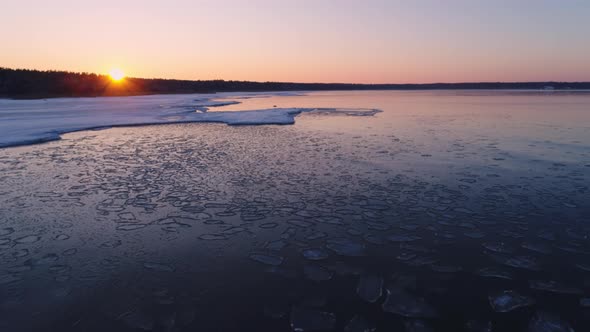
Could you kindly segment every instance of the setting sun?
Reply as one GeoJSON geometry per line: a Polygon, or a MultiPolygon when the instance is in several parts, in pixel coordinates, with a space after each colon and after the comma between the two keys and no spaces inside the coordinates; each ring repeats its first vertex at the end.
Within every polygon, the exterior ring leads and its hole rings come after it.
{"type": "Polygon", "coordinates": [[[122,80],[125,76],[124,72],[121,70],[117,68],[113,68],[115,69],[110,70],[109,75],[113,81],[118,81],[122,80]]]}

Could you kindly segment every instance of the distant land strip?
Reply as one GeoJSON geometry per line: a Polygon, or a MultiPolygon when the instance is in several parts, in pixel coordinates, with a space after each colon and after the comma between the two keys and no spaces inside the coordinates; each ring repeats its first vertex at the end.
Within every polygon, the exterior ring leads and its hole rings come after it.
{"type": "Polygon", "coordinates": [[[45,71],[22,69],[13,69],[0,67],[0,98],[31,99],[62,97],[134,96],[139,95],[232,92],[293,91],[364,90],[487,90],[504,89],[527,90],[583,90],[590,89],[590,82],[488,82],[454,83],[400,84],[365,84],[343,83],[306,83],[203,80],[152,79],[128,77],[119,82],[115,82],[107,75],[61,71],[45,71]]]}

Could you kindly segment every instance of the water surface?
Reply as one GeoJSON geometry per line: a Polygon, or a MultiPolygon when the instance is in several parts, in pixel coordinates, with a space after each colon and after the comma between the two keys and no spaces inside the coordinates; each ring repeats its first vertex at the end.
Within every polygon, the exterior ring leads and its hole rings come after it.
{"type": "Polygon", "coordinates": [[[311,110],[296,116],[294,125],[232,126],[204,123],[127,127],[71,133],[52,143],[0,149],[0,317],[0,328],[9,331],[249,331],[332,330],[423,331],[536,331],[550,323],[584,332],[590,325],[590,246],[588,217],[590,213],[590,94],[580,93],[438,91],[434,92],[371,92],[320,92],[290,96],[220,96],[241,103],[211,108],[207,112],[301,108],[311,110]],[[382,110],[375,114],[337,112],[333,110],[382,110]]]}

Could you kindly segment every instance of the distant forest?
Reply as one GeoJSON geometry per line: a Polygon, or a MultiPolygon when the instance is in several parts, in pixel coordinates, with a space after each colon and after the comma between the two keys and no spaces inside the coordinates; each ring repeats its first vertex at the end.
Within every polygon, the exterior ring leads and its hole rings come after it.
{"type": "Polygon", "coordinates": [[[302,83],[205,80],[148,79],[127,77],[119,82],[115,82],[107,75],[58,71],[44,71],[20,69],[0,68],[0,97],[7,98],[89,97],[102,96],[119,96],[157,94],[190,93],[235,92],[314,90],[421,90],[444,89],[542,89],[549,86],[555,89],[590,89],[590,82],[521,82],[505,83],[501,82],[475,83],[443,83],[421,84],[358,84],[336,83],[302,83]]]}

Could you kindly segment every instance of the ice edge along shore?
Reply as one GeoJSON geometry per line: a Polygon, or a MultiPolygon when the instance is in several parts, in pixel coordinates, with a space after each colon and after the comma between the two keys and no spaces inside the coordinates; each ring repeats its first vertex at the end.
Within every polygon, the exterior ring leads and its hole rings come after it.
{"type": "Polygon", "coordinates": [[[318,108],[279,108],[208,112],[209,108],[238,104],[240,99],[259,98],[278,96],[300,96],[304,93],[277,92],[273,93],[234,93],[203,95],[160,95],[128,97],[82,98],[62,98],[43,100],[0,100],[0,148],[27,145],[57,140],[64,134],[78,131],[103,129],[115,127],[187,123],[224,123],[231,126],[244,125],[289,125],[295,123],[295,117],[304,112],[320,111],[324,114],[328,113],[340,113],[351,116],[371,116],[381,111],[376,109],[318,108]]]}

